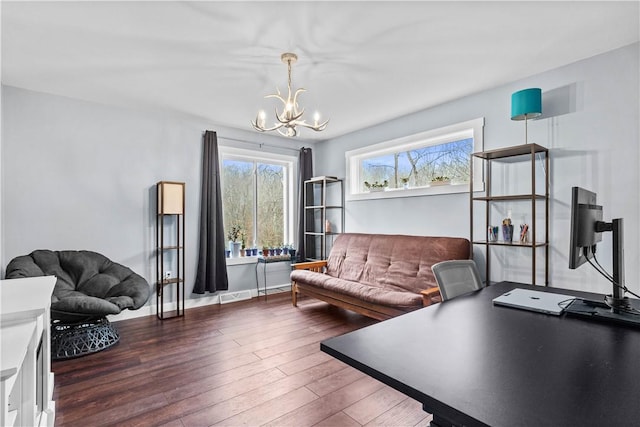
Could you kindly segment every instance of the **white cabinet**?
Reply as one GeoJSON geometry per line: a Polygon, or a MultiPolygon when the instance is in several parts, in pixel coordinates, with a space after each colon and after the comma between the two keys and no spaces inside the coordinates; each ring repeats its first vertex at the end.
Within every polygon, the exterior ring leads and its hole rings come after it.
{"type": "Polygon", "coordinates": [[[53,374],[51,370],[51,360],[50,313],[51,295],[57,279],[53,276],[31,278],[0,280],[0,287],[0,402],[2,406],[0,413],[0,426],[53,426],[55,415],[55,404],[53,400],[53,374]]]}

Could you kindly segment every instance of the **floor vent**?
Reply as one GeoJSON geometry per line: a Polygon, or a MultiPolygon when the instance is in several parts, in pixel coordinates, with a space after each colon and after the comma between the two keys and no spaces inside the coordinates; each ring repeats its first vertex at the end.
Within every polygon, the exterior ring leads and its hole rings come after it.
{"type": "Polygon", "coordinates": [[[234,302],[251,299],[252,297],[250,290],[242,290],[244,291],[232,292],[228,292],[220,294],[220,304],[224,304],[234,302]]]}

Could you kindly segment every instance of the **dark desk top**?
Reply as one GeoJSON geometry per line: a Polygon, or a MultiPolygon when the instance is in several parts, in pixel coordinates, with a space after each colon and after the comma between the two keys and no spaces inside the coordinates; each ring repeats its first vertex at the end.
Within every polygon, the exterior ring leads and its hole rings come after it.
{"type": "MultiPolygon", "coordinates": [[[[423,403],[428,411],[445,416],[457,424],[501,426],[542,426],[637,425],[640,420],[640,330],[564,316],[554,316],[505,307],[493,306],[491,299],[515,287],[534,288],[523,284],[504,282],[490,286],[470,295],[460,297],[397,317],[323,342],[320,348],[327,353],[423,403]]],[[[536,287],[534,289],[593,298],[596,295],[561,289],[536,287]]]]}

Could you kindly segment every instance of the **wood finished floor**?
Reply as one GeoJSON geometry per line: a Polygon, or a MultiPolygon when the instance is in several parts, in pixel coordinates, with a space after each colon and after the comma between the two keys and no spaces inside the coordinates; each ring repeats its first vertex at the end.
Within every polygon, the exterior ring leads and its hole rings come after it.
{"type": "Polygon", "coordinates": [[[52,363],[55,376],[56,426],[174,426],[179,427],[216,425],[227,426],[428,426],[431,419],[415,401],[320,351],[319,342],[371,324],[377,321],[311,299],[301,298],[298,309],[292,306],[287,292],[258,300],[188,309],[184,318],[159,321],[153,316],[114,322],[121,335],[120,342],[113,348],[85,357],[52,363]]]}

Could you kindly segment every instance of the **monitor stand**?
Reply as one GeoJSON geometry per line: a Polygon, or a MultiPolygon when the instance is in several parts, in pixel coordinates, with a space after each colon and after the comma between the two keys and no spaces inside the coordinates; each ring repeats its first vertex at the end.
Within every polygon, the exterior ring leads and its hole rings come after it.
{"type": "Polygon", "coordinates": [[[578,298],[571,303],[566,307],[565,312],[569,315],[591,320],[612,323],[628,325],[633,327],[640,328],[640,300],[634,299],[626,299],[629,308],[625,309],[612,309],[604,300],[600,301],[588,300],[578,298]],[[636,311],[636,314],[628,312],[630,311],[636,311]]]}

